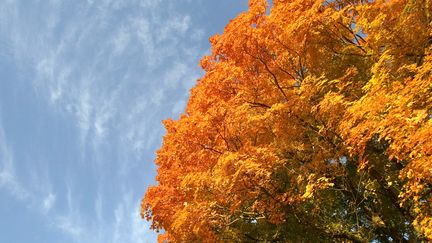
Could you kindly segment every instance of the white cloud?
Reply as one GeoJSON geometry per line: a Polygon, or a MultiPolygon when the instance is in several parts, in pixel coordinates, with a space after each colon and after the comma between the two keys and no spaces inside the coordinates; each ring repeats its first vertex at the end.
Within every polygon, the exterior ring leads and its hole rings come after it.
{"type": "Polygon", "coordinates": [[[94,204],[96,217],[97,221],[99,224],[102,223],[103,217],[103,201],[101,193],[98,193],[94,204]]]}
{"type": "Polygon", "coordinates": [[[77,205],[71,205],[65,213],[56,217],[53,225],[65,233],[71,236],[76,242],[85,243],[104,243],[108,242],[117,243],[143,243],[156,242],[156,237],[150,229],[150,224],[140,218],[140,204],[138,199],[133,197],[131,193],[121,193],[123,195],[113,209],[108,211],[110,213],[102,215],[104,207],[102,195],[97,195],[94,204],[94,208],[96,217],[87,216],[75,206],[77,205]]]}
{"type": "Polygon", "coordinates": [[[147,235],[152,232],[149,228],[150,224],[139,217],[140,211],[140,205],[138,202],[136,205],[135,203],[133,210],[131,210],[130,218],[129,218],[131,226],[131,243],[134,242],[138,243],[140,242],[144,243],[145,242],[149,242],[147,238],[146,240],[146,235],[147,235]]]}
{"type": "Polygon", "coordinates": [[[92,111],[93,107],[90,100],[90,95],[89,90],[85,89],[81,90],[81,94],[80,94],[78,99],[78,103],[76,107],[76,115],[78,119],[78,123],[79,127],[83,134],[84,138],[85,138],[90,128],[92,111]]]}
{"type": "Polygon", "coordinates": [[[181,17],[175,21],[171,22],[172,27],[171,27],[172,29],[177,31],[182,34],[185,34],[188,29],[189,29],[191,24],[191,20],[190,16],[186,15],[181,17]]]}
{"type": "Polygon", "coordinates": [[[15,168],[13,154],[12,150],[8,144],[2,124],[0,119],[0,188],[4,188],[16,198],[20,200],[24,200],[29,198],[30,194],[26,189],[22,187],[21,183],[18,180],[15,173],[15,168]]]}
{"type": "Polygon", "coordinates": [[[126,194],[121,203],[117,205],[115,212],[115,223],[114,228],[113,243],[118,243],[122,242],[127,243],[134,243],[155,242],[156,238],[151,239],[145,236],[152,232],[149,228],[149,223],[145,221],[140,218],[140,203],[138,202],[133,203],[132,199],[130,195],[126,194]]]}
{"type": "Polygon", "coordinates": [[[159,27],[161,27],[157,30],[157,35],[155,35],[157,41],[160,42],[164,41],[171,38],[177,35],[182,36],[186,34],[186,33],[189,29],[191,24],[191,20],[190,16],[186,15],[187,16],[175,16],[175,15],[168,21],[164,23],[158,23],[159,27]]]}
{"type": "Polygon", "coordinates": [[[119,108],[117,104],[118,100],[118,90],[110,91],[110,97],[103,97],[103,100],[99,101],[102,103],[95,108],[94,115],[94,129],[96,142],[98,142],[102,139],[107,135],[111,120],[112,120],[117,113],[119,108]]]}
{"type": "MultiPolygon", "coordinates": [[[[77,1],[66,15],[65,6],[70,3],[55,0],[47,7],[43,1],[32,2],[46,8],[47,14],[40,13],[41,18],[35,20],[13,4],[7,7],[0,6],[0,43],[11,43],[11,52],[20,68],[35,76],[30,79],[39,97],[44,97],[49,107],[66,114],[66,118],[75,125],[80,138],[81,154],[95,153],[80,160],[91,160],[95,158],[101,161],[91,161],[95,166],[86,167],[91,175],[103,177],[107,171],[121,180],[116,187],[126,187],[133,180],[129,177],[136,165],[144,163],[142,159],[144,152],[154,148],[164,130],[159,121],[183,110],[188,94],[188,90],[197,76],[197,57],[199,52],[194,45],[201,39],[204,32],[199,30],[188,15],[175,12],[174,2],[157,0],[117,1],[113,0],[99,1],[77,1]],[[132,10],[119,14],[124,7],[128,7],[132,10]],[[110,160],[114,165],[105,165],[105,160],[110,160]],[[105,151],[114,152],[106,156],[105,151]],[[87,145],[93,145],[91,152],[87,145]]],[[[35,175],[35,182],[48,178],[45,186],[38,188],[30,186],[24,188],[15,175],[13,151],[3,138],[5,133],[0,129],[0,187],[5,188],[18,198],[33,198],[38,212],[53,220],[54,227],[71,236],[78,242],[113,242],[118,243],[149,242],[148,223],[139,218],[139,200],[142,195],[137,196],[130,193],[124,198],[119,199],[102,193],[105,185],[101,182],[94,200],[87,204],[95,215],[88,215],[80,205],[80,196],[92,198],[77,188],[72,195],[71,185],[65,190],[52,190],[48,175],[35,175]],[[105,218],[113,219],[113,224],[105,218]]],[[[75,172],[69,184],[78,185],[82,176],[75,172]]]]}
{"type": "Polygon", "coordinates": [[[112,40],[114,47],[114,54],[119,55],[121,55],[124,51],[129,43],[131,38],[130,32],[131,31],[127,30],[125,26],[121,26],[120,28],[115,35],[112,40]]]}
{"type": "MultiPolygon", "coordinates": [[[[196,52],[190,44],[180,40],[194,36],[193,40],[199,39],[201,31],[193,26],[192,18],[188,15],[175,12],[173,3],[154,0],[123,2],[111,1],[102,1],[95,7],[92,1],[75,3],[78,7],[73,14],[65,18],[62,13],[67,3],[55,0],[47,6],[47,18],[40,22],[29,23],[28,18],[22,18],[20,9],[17,9],[10,26],[4,28],[2,32],[3,36],[10,36],[18,63],[34,69],[36,76],[33,82],[36,90],[42,94],[46,94],[47,98],[57,109],[74,114],[81,136],[82,150],[88,144],[99,144],[108,135],[117,133],[122,141],[121,134],[133,133],[135,124],[146,125],[143,116],[152,106],[138,104],[139,101],[147,104],[149,100],[158,107],[164,103],[167,95],[184,82],[186,74],[197,72],[195,60],[185,60],[184,57],[196,52]],[[126,7],[140,10],[124,16],[118,16],[116,11],[126,7]],[[127,94],[132,85],[144,90],[143,94],[131,96],[127,94]],[[143,107],[144,111],[138,114],[133,112],[137,106],[143,107]],[[134,115],[132,119],[124,119],[130,116],[131,110],[134,115]],[[57,31],[60,27],[65,30],[61,32],[57,31]],[[158,88],[144,88],[153,86],[158,88]],[[171,7],[161,6],[167,4],[171,7]],[[23,27],[28,29],[25,33],[23,27]],[[30,35],[34,40],[28,39],[30,35]],[[125,60],[126,55],[129,60],[125,60]]],[[[141,153],[146,134],[140,132],[131,142],[135,151],[141,153]]],[[[170,101],[171,105],[177,104],[174,110],[181,110],[179,106],[185,102],[175,103],[170,101]]],[[[5,15],[11,14],[9,10],[5,15]]]]}
{"type": "Polygon", "coordinates": [[[196,41],[200,41],[204,38],[205,34],[205,32],[201,29],[194,29],[191,35],[192,40],[196,41]]]}
{"type": "Polygon", "coordinates": [[[74,199],[72,195],[72,189],[69,182],[66,187],[66,199],[67,203],[66,211],[52,216],[54,220],[52,226],[56,227],[62,231],[66,234],[70,235],[75,241],[80,242],[88,236],[84,233],[89,229],[83,221],[82,216],[80,212],[80,208],[76,205],[74,199]]]}
{"type": "Polygon", "coordinates": [[[171,111],[174,116],[178,116],[180,113],[184,112],[184,108],[186,105],[186,101],[184,100],[178,100],[180,101],[176,102],[171,111]]]}
{"type": "Polygon", "coordinates": [[[73,217],[69,215],[65,216],[61,216],[57,218],[56,222],[56,226],[60,229],[67,234],[71,235],[74,239],[78,241],[83,234],[84,230],[85,229],[81,227],[79,223],[77,223],[73,217]]]}
{"type": "Polygon", "coordinates": [[[49,212],[54,205],[56,201],[56,195],[52,193],[49,193],[44,199],[42,204],[43,210],[45,213],[49,212]]]}
{"type": "Polygon", "coordinates": [[[49,183],[47,174],[41,177],[36,171],[34,167],[30,172],[30,185],[23,183],[26,181],[21,181],[17,175],[15,169],[15,163],[13,155],[13,150],[7,142],[7,138],[1,122],[1,116],[0,119],[0,189],[5,189],[16,199],[20,202],[25,202],[26,206],[31,209],[36,209],[37,212],[41,212],[44,214],[48,213],[54,206],[56,201],[56,196],[53,192],[45,193],[51,190],[51,184],[49,183]]]}
{"type": "Polygon", "coordinates": [[[187,80],[181,80],[186,77],[184,76],[191,72],[190,68],[188,68],[186,64],[182,62],[178,61],[172,65],[164,75],[163,79],[164,83],[164,85],[168,87],[173,88],[186,81],[187,80]]]}

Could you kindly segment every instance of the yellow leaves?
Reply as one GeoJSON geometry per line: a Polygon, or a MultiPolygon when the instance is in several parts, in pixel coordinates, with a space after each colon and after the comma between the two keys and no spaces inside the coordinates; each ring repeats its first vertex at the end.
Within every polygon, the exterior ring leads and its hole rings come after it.
{"type": "Polygon", "coordinates": [[[417,230],[423,233],[428,239],[432,239],[432,217],[428,216],[424,216],[426,217],[419,217],[414,220],[413,223],[417,230]]]}
{"type": "Polygon", "coordinates": [[[336,93],[328,92],[319,104],[317,108],[318,112],[318,116],[323,118],[326,122],[327,127],[335,127],[338,122],[339,124],[340,117],[343,116],[346,110],[346,102],[344,96],[336,93]]]}
{"type": "Polygon", "coordinates": [[[407,118],[407,123],[413,124],[411,126],[415,127],[420,124],[424,122],[428,115],[427,111],[425,110],[414,110],[412,113],[411,117],[407,118]]]}
{"type": "MultiPolygon", "coordinates": [[[[237,156],[237,154],[232,153],[228,153],[222,157],[219,158],[218,165],[222,167],[224,175],[227,176],[233,175],[236,172],[237,162],[239,159],[237,156]]],[[[221,180],[224,177],[220,177],[221,180]]]]}
{"type": "Polygon", "coordinates": [[[391,76],[390,72],[391,72],[393,67],[394,57],[391,53],[391,50],[385,50],[379,57],[379,59],[373,66],[371,70],[373,74],[373,75],[366,85],[363,88],[364,91],[374,91],[374,89],[385,87],[391,80],[391,76]]]}
{"type": "Polygon", "coordinates": [[[428,216],[430,217],[425,217],[420,223],[421,231],[423,231],[423,232],[427,238],[432,239],[432,217],[428,216]]]}
{"type": "Polygon", "coordinates": [[[314,185],[309,184],[306,186],[306,190],[305,193],[301,196],[305,199],[308,199],[312,197],[313,195],[314,189],[314,185]]]}
{"type": "Polygon", "coordinates": [[[408,179],[412,179],[414,176],[413,170],[410,169],[407,173],[406,175],[408,179]]]}
{"type": "Polygon", "coordinates": [[[314,193],[321,190],[329,188],[334,186],[334,183],[332,183],[330,178],[325,177],[315,178],[318,176],[315,174],[310,174],[308,178],[308,183],[306,186],[304,194],[302,195],[303,199],[308,199],[313,198],[314,193]]]}
{"type": "MultiPolygon", "coordinates": [[[[387,14],[383,13],[381,13],[377,15],[374,20],[369,23],[369,28],[376,29],[376,28],[380,28],[385,22],[386,17],[387,19],[387,14]]],[[[379,35],[378,36],[379,38],[379,35]]]]}
{"type": "Polygon", "coordinates": [[[178,211],[180,212],[177,212],[175,217],[176,219],[172,225],[173,230],[179,230],[183,228],[183,224],[185,223],[188,218],[188,214],[182,212],[182,211],[178,211]]]}

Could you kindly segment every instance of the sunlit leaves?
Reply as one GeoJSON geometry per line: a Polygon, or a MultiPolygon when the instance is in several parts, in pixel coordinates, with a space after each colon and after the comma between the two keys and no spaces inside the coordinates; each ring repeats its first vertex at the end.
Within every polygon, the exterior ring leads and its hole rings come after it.
{"type": "Polygon", "coordinates": [[[153,228],[166,230],[160,240],[183,242],[242,241],[350,241],[355,242],[374,241],[409,241],[432,239],[432,76],[432,36],[431,7],[428,1],[395,0],[391,1],[321,1],[317,0],[297,1],[274,0],[271,9],[265,0],[254,0],[249,2],[249,11],[241,14],[226,26],[224,33],[210,39],[213,47],[211,55],[202,59],[201,64],[206,73],[192,90],[185,114],[176,121],[170,120],[164,121],[167,131],[162,148],[157,153],[158,185],[148,189],[142,205],[142,214],[153,222],[153,228]]]}

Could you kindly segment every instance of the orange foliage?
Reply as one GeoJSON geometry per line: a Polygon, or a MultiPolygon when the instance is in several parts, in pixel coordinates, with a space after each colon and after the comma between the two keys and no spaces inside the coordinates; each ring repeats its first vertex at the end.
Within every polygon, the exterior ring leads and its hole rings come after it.
{"type": "Polygon", "coordinates": [[[154,229],[168,232],[161,241],[189,242],[285,240],[305,239],[334,240],[340,239],[355,242],[375,240],[384,241],[432,239],[432,41],[432,7],[430,1],[394,0],[390,1],[342,0],[331,1],[313,0],[273,0],[271,8],[266,0],[250,0],[248,11],[241,14],[227,25],[223,34],[211,37],[212,55],[202,58],[201,65],[206,73],[192,90],[186,112],[178,121],[168,120],[164,122],[167,131],[162,148],[157,152],[158,185],[149,188],[142,203],[142,215],[152,221],[154,229]]]}

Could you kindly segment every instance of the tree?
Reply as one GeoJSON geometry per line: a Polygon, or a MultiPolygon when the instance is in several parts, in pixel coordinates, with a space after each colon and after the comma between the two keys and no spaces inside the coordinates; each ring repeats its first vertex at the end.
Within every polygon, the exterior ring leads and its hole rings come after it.
{"type": "Polygon", "coordinates": [[[337,0],[333,1],[311,0],[273,0],[271,8],[266,0],[250,0],[248,11],[241,14],[227,25],[223,34],[211,37],[212,53],[200,61],[205,73],[192,90],[185,114],[175,121],[169,120],[164,122],[167,132],[156,160],[158,166],[157,185],[149,188],[142,202],[142,216],[152,221],[152,228],[165,231],[160,241],[187,242],[250,242],[261,241],[274,242],[297,241],[327,242],[402,241],[432,240],[432,21],[432,7],[430,1],[400,0],[337,0]]]}

